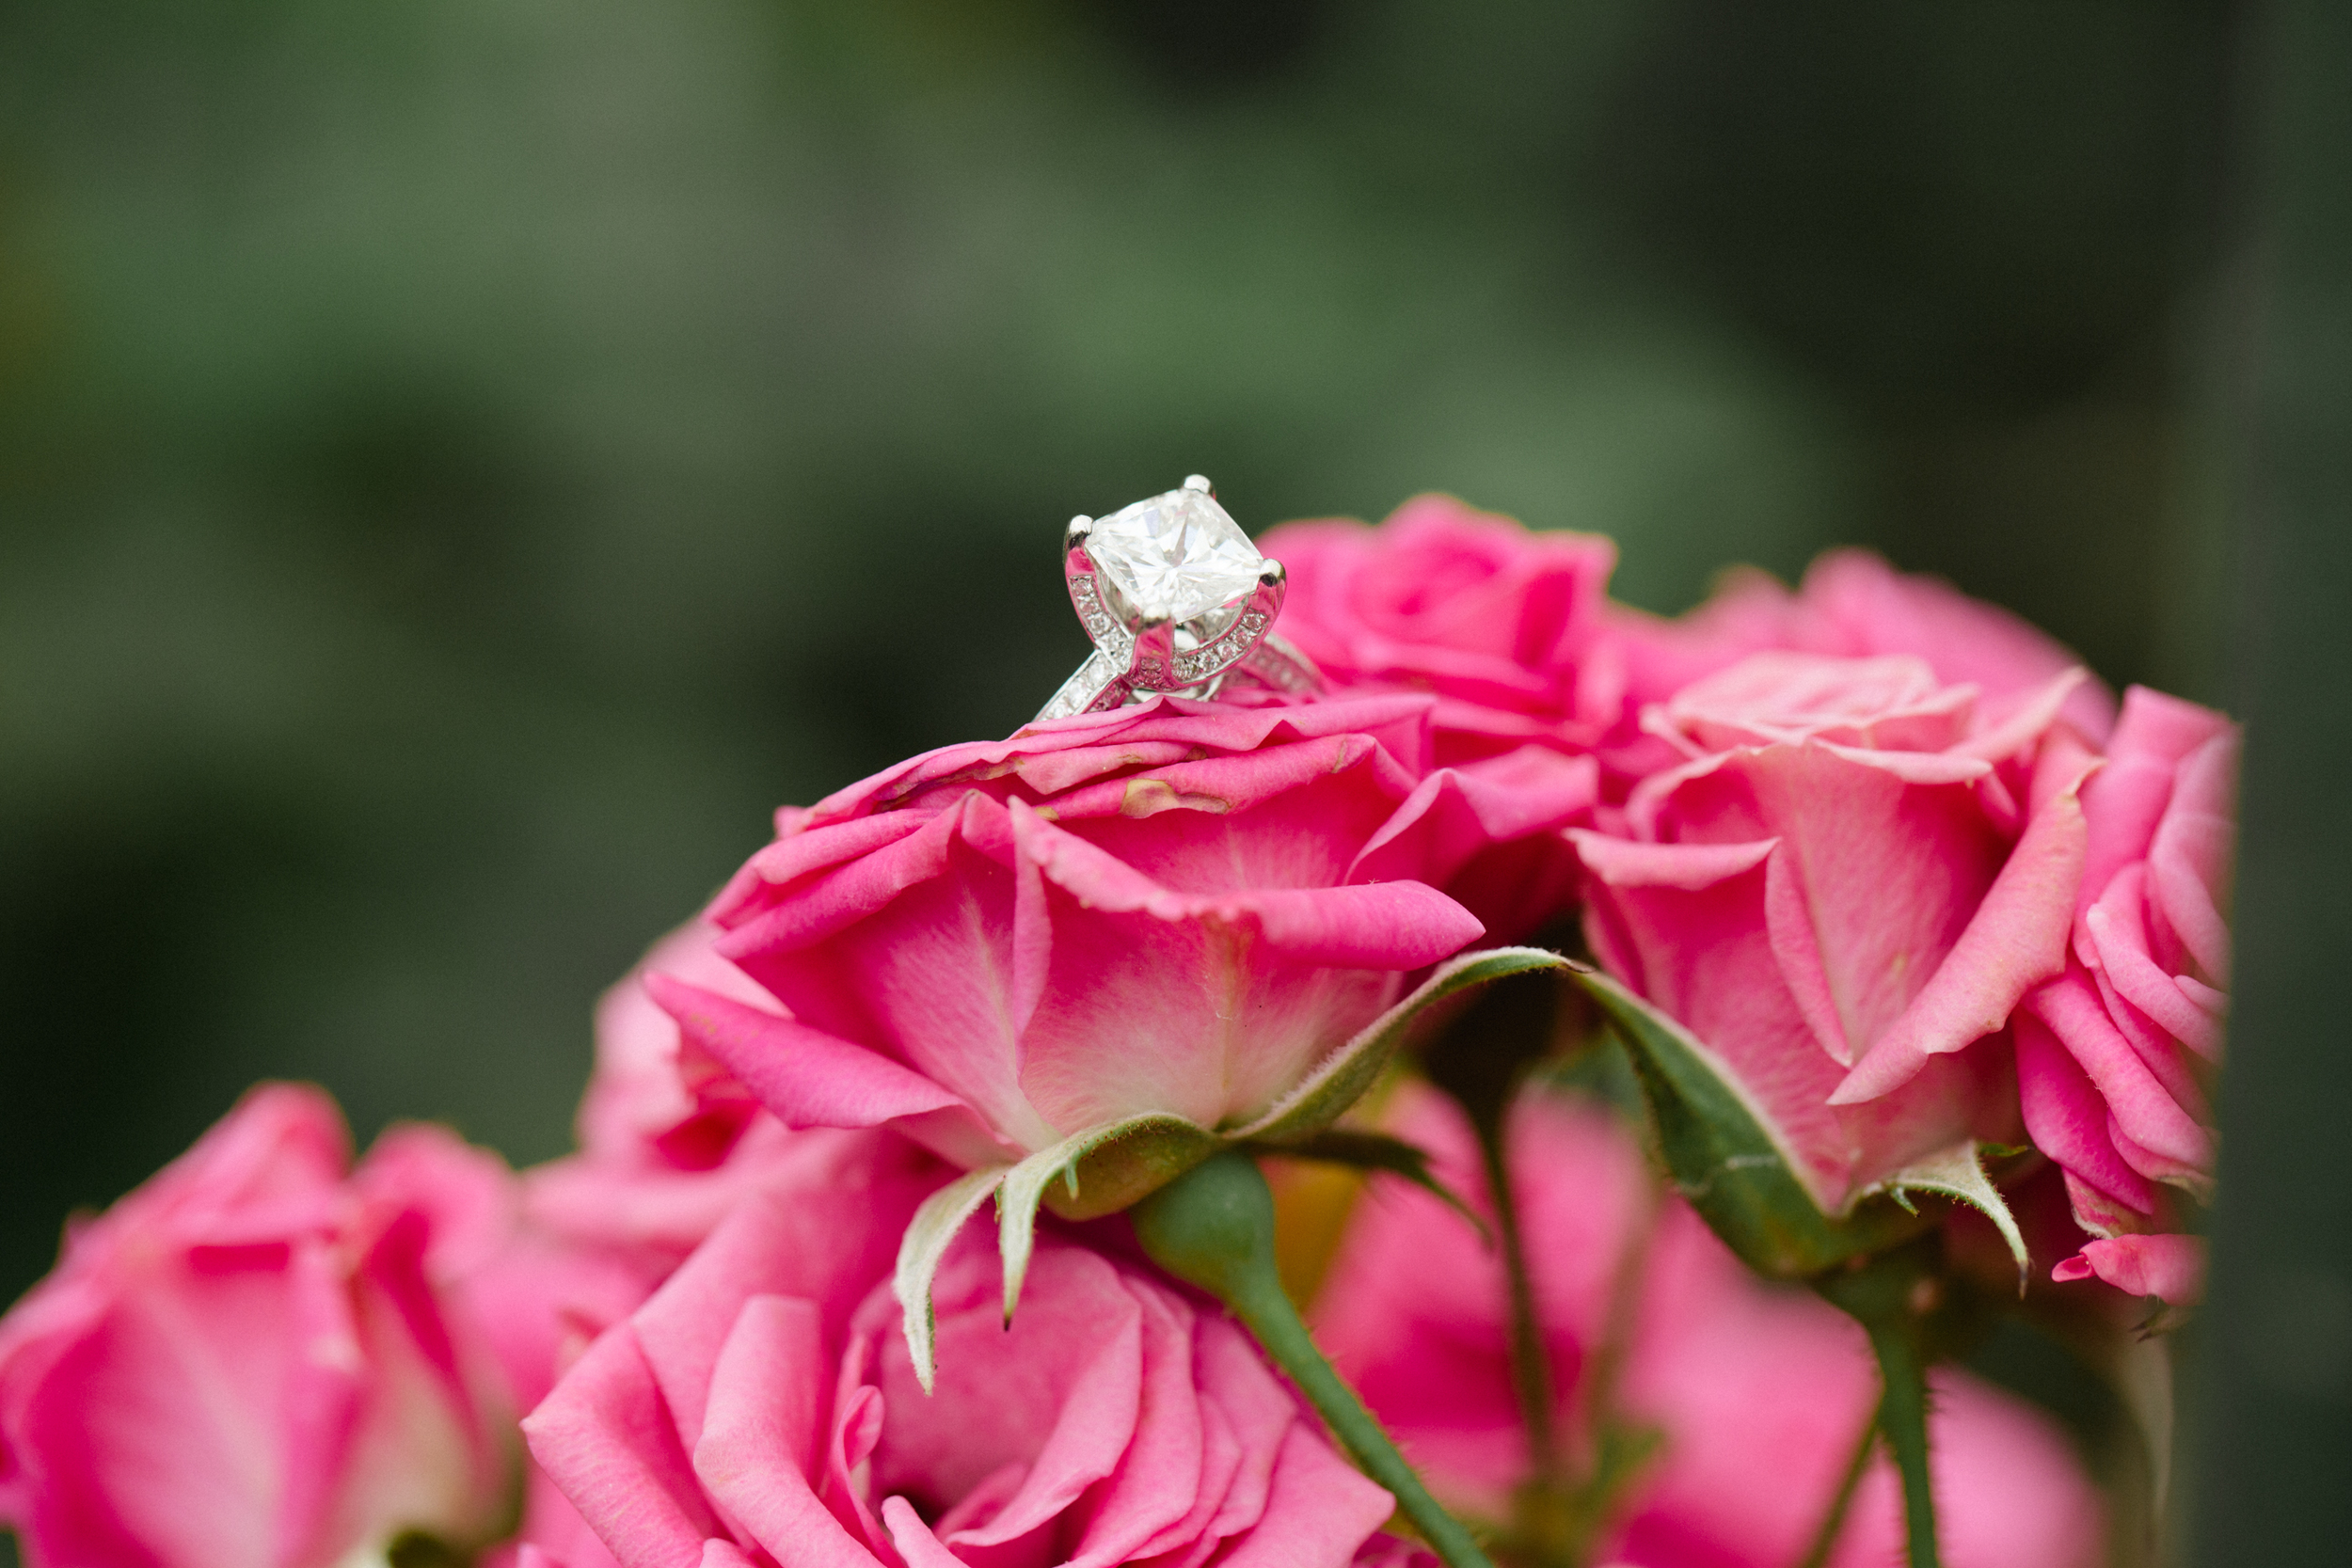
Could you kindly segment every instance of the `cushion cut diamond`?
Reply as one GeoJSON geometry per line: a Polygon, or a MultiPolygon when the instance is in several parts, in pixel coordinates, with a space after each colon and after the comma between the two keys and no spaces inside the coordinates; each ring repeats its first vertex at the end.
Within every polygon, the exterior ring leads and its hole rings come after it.
{"type": "Polygon", "coordinates": [[[1091,524],[1085,549],[1116,599],[1147,620],[1194,622],[1254,592],[1264,559],[1214,498],[1188,488],[1180,488],[1130,505],[1091,524]]]}

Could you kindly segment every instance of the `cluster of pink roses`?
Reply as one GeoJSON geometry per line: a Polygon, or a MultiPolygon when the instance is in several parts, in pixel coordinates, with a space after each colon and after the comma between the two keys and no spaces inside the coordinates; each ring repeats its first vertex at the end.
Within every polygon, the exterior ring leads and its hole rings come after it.
{"type": "MultiPolygon", "coordinates": [[[[151,1182],[69,1235],[59,1267],[0,1322],[0,1511],[38,1568],[402,1568],[475,1559],[499,1568],[1041,1568],[1047,1564],[1406,1564],[1423,1549],[1391,1530],[1392,1509],[1217,1304],[1155,1269],[1116,1211],[1217,1148],[1300,1148],[1367,1088],[1407,1012],[1465,951],[1581,932],[1600,967],[1704,1047],[1824,1215],[1840,1215],[1951,1149],[2027,1143],[2061,1170],[2079,1234],[2042,1274],[2185,1305],[2201,1268],[2181,1199],[2211,1185],[2210,1085],[2226,998],[2234,726],[2198,706],[2135,688],[2118,705],[2061,648],[2014,618],[1856,553],[1824,557],[1797,592],[1752,576],[1676,622],[1613,606],[1606,540],[1538,533],[1431,497],[1383,524],[1293,523],[1262,540],[1292,583],[1281,627],[1331,679],[1326,698],[1151,702],[927,753],[778,820],[776,839],[604,1001],[577,1155],[521,1174],[431,1128],[390,1131],[354,1170],[335,1111],[313,1090],[264,1086],[151,1182]],[[998,1243],[963,1222],[994,1191],[1008,1217],[1001,1278],[998,1243]]],[[[1507,1166],[1572,1460],[1591,1465],[1596,1410],[1653,1437],[1589,1539],[1598,1561],[1676,1568],[1798,1561],[1839,1493],[1878,1395],[1862,1331],[1822,1302],[1756,1282],[1647,1169],[1632,1133],[1594,1102],[1547,1089],[1524,1094],[1508,1122],[1507,1166]]],[[[1309,1312],[1324,1346],[1454,1509],[1494,1521],[1530,1477],[1501,1263],[1481,1235],[1433,1196],[1383,1180],[1352,1205],[1309,1312]]],[[[1932,1432],[1948,1561],[2076,1568],[2101,1552],[2101,1504],[2048,1421],[1961,1372],[1938,1372],[1932,1432]]],[[[1408,1082],[1378,1113],[1476,1211],[1490,1205],[1473,1139],[1443,1098],[1408,1082]]],[[[1826,1562],[1884,1561],[1901,1533],[1896,1478],[1872,1460],[1826,1562]]]]}

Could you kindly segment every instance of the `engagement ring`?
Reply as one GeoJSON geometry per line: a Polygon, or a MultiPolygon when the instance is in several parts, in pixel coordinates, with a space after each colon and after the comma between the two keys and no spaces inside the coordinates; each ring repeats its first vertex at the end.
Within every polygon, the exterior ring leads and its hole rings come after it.
{"type": "Polygon", "coordinates": [[[1269,630],[1281,607],[1286,580],[1281,563],[1263,558],[1217,501],[1206,478],[1194,474],[1177,489],[1139,501],[1104,518],[1073,517],[1064,536],[1064,572],[1072,602],[1096,649],[1037,715],[1039,722],[1104,709],[1164,693],[1207,699],[1235,677],[1298,694],[1321,690],[1323,679],[1306,656],[1269,630]]]}

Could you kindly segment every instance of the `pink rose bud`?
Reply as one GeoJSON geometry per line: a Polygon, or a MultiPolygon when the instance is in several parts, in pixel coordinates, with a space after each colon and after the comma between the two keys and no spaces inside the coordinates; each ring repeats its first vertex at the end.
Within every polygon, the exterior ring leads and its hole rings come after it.
{"type": "Polygon", "coordinates": [[[2186,1306],[2201,1295],[2202,1247],[2181,1234],[2166,1187],[2203,1197],[2210,1192],[2217,1153],[2208,1090],[2219,1060],[2232,955],[2227,911],[2234,841],[2238,729],[2220,713],[2141,688],[2129,689],[2103,768],[2081,790],[2089,844],[2065,974],[2036,991],[2017,1030],[2017,1058],[2024,1115],[2034,1142],[2064,1168],[2076,1219],[2099,1240],[2059,1268],[2058,1278],[2096,1276],[2131,1292],[2186,1306]]]}
{"type": "Polygon", "coordinates": [[[576,1118],[580,1148],[592,1160],[649,1169],[706,1172],[724,1164],[759,1113],[758,1101],[715,1061],[681,1039],[675,1022],[648,996],[643,982],[648,971],[669,974],[755,1006],[774,1010],[774,1005],[754,982],[713,950],[720,929],[698,917],[662,938],[626,976],[600,997],[596,1013],[596,1067],[576,1118]]]}
{"type": "MultiPolygon", "coordinates": [[[[1659,1433],[1657,1453],[1627,1478],[1592,1560],[1660,1568],[1780,1568],[1804,1560],[1877,1402],[1881,1384],[1863,1330],[1820,1298],[1758,1284],[1680,1200],[1658,1192],[1637,1142],[1611,1115],[1579,1099],[1523,1096],[1507,1123],[1508,1160],[1557,1400],[1555,1427],[1573,1465],[1591,1462],[1597,1375],[1616,1377],[1610,1418],[1659,1433]]],[[[1511,1380],[1507,1293],[1500,1259],[1439,1199],[1402,1182],[1373,1182],[1359,1200],[1311,1310],[1319,1339],[1448,1502],[1476,1516],[1509,1518],[1513,1490],[1531,1479],[1531,1458],[1511,1380]]],[[[2088,1568],[2103,1560],[2101,1502],[2064,1435],[2047,1419],[1956,1369],[1932,1374],[1932,1460],[1945,1562],[1952,1568],[2088,1568]]],[[[1466,1120],[1442,1098],[1420,1089],[1398,1096],[1385,1125],[1435,1153],[1441,1180],[1486,1209],[1483,1163],[1466,1120]]],[[[1903,1524],[1898,1478],[1882,1449],[1864,1477],[1828,1561],[1838,1568],[1900,1561],[1903,1524]]]]}
{"type": "Polygon", "coordinates": [[[1347,1565],[1391,1513],[1391,1498],[1341,1460],[1233,1323],[1140,1266],[1057,1237],[1040,1242],[1023,1314],[1008,1330],[986,1239],[968,1234],[949,1251],[935,1288],[938,1338],[949,1352],[932,1393],[918,1387],[888,1278],[902,1227],[936,1177],[911,1172],[885,1139],[867,1137],[876,1161],[864,1177],[749,1196],[653,1299],[585,1354],[524,1425],[532,1452],[622,1568],[810,1561],[942,1567],[971,1562],[1200,1562],[1347,1565]]]}
{"type": "Polygon", "coordinates": [[[2071,671],[2000,702],[1942,679],[1916,656],[1854,658],[1768,651],[1714,673],[1644,711],[1643,723],[1678,760],[1641,780],[1607,831],[1571,831],[1589,874],[1586,930],[1609,973],[1684,1027],[1744,1095],[1821,1212],[1836,1216],[1916,1162],[1979,1137],[2014,1136],[2007,1049],[1967,1049],[2002,1030],[2024,994],[2059,973],[2086,845],[2076,787],[2092,758],[2057,717],[2082,677],[2071,671]]]}
{"type": "Polygon", "coordinates": [[[71,1229],[60,1264],[0,1322],[0,1510],[38,1564],[137,1563],[174,1568],[326,1568],[417,1530],[462,1547],[478,1543],[502,1513],[511,1457],[497,1370],[448,1308],[441,1287],[493,1225],[506,1199],[503,1166],[430,1129],[393,1133],[353,1176],[342,1121],[325,1095],[304,1086],[257,1088],[185,1154],[101,1216],[71,1229]]]}
{"type": "Polygon", "coordinates": [[[816,1149],[823,1136],[789,1132],[715,1058],[681,1036],[678,1024],[647,992],[646,974],[658,971],[750,1008],[781,1018],[783,1010],[759,986],[713,950],[720,928],[698,918],[670,934],[602,998],[596,1010],[596,1064],[578,1116],[580,1153],[528,1170],[523,1176],[525,1208],[533,1225],[578,1246],[629,1258],[657,1282],[701,1243],[743,1192],[770,1182],[800,1162],[829,1158],[816,1149]]]}
{"type": "Polygon", "coordinates": [[[1622,676],[1605,640],[1605,592],[1617,552],[1606,536],[1529,531],[1511,519],[1475,511],[1448,496],[1429,495],[1408,501],[1376,529],[1350,519],[1287,523],[1266,533],[1258,544],[1289,572],[1289,588],[1279,629],[1309,654],[1335,685],[1353,689],[1435,692],[1438,759],[1450,764],[1493,757],[1529,744],[1581,755],[1617,721],[1622,706],[1622,676]]]}
{"type": "Polygon", "coordinates": [[[1472,510],[1449,497],[1431,495],[1409,500],[1378,528],[1346,519],[1285,523],[1259,542],[1290,574],[1281,631],[1308,653],[1342,693],[1423,692],[1434,694],[1435,760],[1456,771],[1472,810],[1499,844],[1451,871],[1443,888],[1483,920],[1492,940],[1518,940],[1574,909],[1578,896],[1577,859],[1557,834],[1510,831],[1505,809],[1554,825],[1586,821],[1601,783],[1593,747],[1624,719],[1622,671],[1608,631],[1604,594],[1616,549],[1604,536],[1529,531],[1511,519],[1472,510]]]}
{"type": "Polygon", "coordinates": [[[649,985],[692,1042],[726,1066],[789,1126],[896,1127],[965,1167],[1013,1162],[1091,1129],[1152,1113],[1216,1130],[1264,1114],[1402,994],[1406,979],[1479,938],[1482,922],[1440,888],[1490,847],[1550,832],[1587,804],[1581,785],[1490,792],[1483,781],[1429,768],[1428,698],[1379,697],[1259,708],[1168,699],[1025,730],[1009,741],[947,747],[893,768],[806,810],[781,813],[779,839],[747,863],[711,909],[720,952],[766,989],[768,1006],[664,974],[649,985]]]}

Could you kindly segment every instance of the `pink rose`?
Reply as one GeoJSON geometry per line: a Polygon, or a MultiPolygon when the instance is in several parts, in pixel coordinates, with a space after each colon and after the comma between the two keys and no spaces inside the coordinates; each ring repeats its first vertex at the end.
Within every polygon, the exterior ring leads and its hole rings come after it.
{"type": "Polygon", "coordinates": [[[1643,723],[1682,760],[1636,784],[1613,832],[1571,831],[1591,878],[1585,925],[1595,953],[1615,977],[1690,1030],[1747,1095],[1821,1211],[1834,1216],[1912,1164],[1977,1136],[2008,1136],[2014,1125],[2006,1052],[1965,1048],[2000,1030],[2026,990],[2059,973],[2085,847],[2076,785],[2090,757],[2055,720],[2079,676],[2071,672],[1989,711],[1974,687],[1945,685],[1919,657],[1843,658],[1779,652],[1756,655],[1645,709],[1643,723]]]}
{"type": "Polygon", "coordinates": [[[1152,1112],[1218,1129],[1263,1113],[1398,997],[1405,978],[1478,939],[1482,923],[1439,886],[1498,842],[1543,833],[1581,808],[1574,792],[1495,791],[1450,770],[1428,773],[1428,699],[1382,697],[1258,709],[1169,699],[1027,729],[1008,741],[953,746],[904,763],[806,810],[780,813],[778,840],[752,859],[712,907],[721,953],[760,983],[782,1010],[770,1010],[664,974],[651,980],[653,995],[789,1126],[894,1126],[966,1167],[1012,1162],[1089,1130],[1152,1112]]]}
{"type": "Polygon", "coordinates": [[[707,1172],[723,1164],[759,1113],[758,1102],[716,1062],[680,1037],[676,1025],[644,990],[644,978],[649,971],[668,974],[754,1006],[774,1007],[762,990],[713,950],[721,930],[699,917],[663,937],[627,975],[599,999],[596,1016],[596,1068],[577,1116],[577,1132],[582,1152],[597,1160],[652,1169],[707,1172]]]}
{"type": "Polygon", "coordinates": [[[1482,759],[1531,743],[1573,752],[1584,752],[1617,721],[1622,705],[1622,676],[1603,643],[1605,590],[1617,552],[1606,536],[1531,531],[1512,519],[1474,511],[1450,496],[1427,495],[1409,500],[1376,529],[1350,519],[1284,523],[1259,541],[1263,553],[1284,563],[1290,584],[1279,627],[1342,688],[1435,692],[1438,757],[1449,764],[1482,759]]]}
{"type": "MultiPolygon", "coordinates": [[[[1747,567],[1729,572],[1708,601],[1672,621],[1620,606],[1609,606],[1610,643],[1624,666],[1629,713],[1760,651],[1782,650],[1856,657],[1900,654],[1924,659],[1942,683],[1973,685],[1994,708],[2036,691],[2080,663],[2072,652],[2010,610],[1966,596],[1936,578],[1899,573],[1872,552],[1851,548],[1827,551],[1814,562],[1795,594],[1765,573],[1747,567]]],[[[2092,744],[2104,741],[2115,720],[2112,693],[2095,680],[2084,679],[2069,692],[2060,715],[2092,744]]]]}
{"type": "MultiPolygon", "coordinates": [[[[1348,519],[1288,523],[1270,531],[1259,544],[1286,567],[1290,587],[1279,629],[1309,654],[1342,692],[1412,691],[1434,694],[1435,757],[1500,800],[1525,792],[1546,812],[1565,801],[1574,821],[1598,798],[1600,773],[1589,751],[1623,717],[1622,673],[1606,628],[1604,591],[1616,557],[1605,536],[1531,531],[1512,519],[1474,511],[1450,497],[1428,495],[1408,501],[1377,528],[1348,519]]],[[[1575,857],[1555,835],[1520,836],[1457,871],[1445,889],[1472,909],[1498,940],[1523,937],[1575,906],[1578,878],[1575,857]]]]}
{"type": "MultiPolygon", "coordinates": [[[[580,1152],[522,1173],[520,1211],[503,1235],[458,1282],[458,1294],[498,1353],[519,1409],[530,1410],[602,1332],[632,1313],[750,1191],[809,1191],[843,1180],[855,1185],[873,1160],[871,1135],[820,1130],[796,1133],[785,1128],[713,1059],[688,1041],[644,990],[644,974],[656,965],[752,1006],[777,1011],[767,993],[711,950],[718,928],[697,919],[669,935],[601,999],[596,1012],[596,1065],[578,1116],[580,1152]]],[[[490,1567],[553,1562],[567,1568],[609,1568],[612,1556],[534,1463],[527,1469],[520,1543],[490,1567]]]]}
{"type": "MultiPolygon", "coordinates": [[[[527,1411],[543,1400],[558,1379],[605,1330],[639,1307],[660,1279],[645,1270],[641,1258],[565,1239],[523,1222],[509,1228],[499,1244],[453,1281],[450,1294],[498,1358],[515,1411],[527,1411]]],[[[527,1543],[568,1568],[608,1568],[612,1560],[593,1533],[535,1463],[525,1462],[518,1543],[527,1543]]],[[[518,1544],[486,1557],[485,1568],[509,1568],[518,1560],[518,1544]]]]}
{"type": "Polygon", "coordinates": [[[631,1258],[655,1284],[704,1240],[743,1192],[778,1180],[803,1160],[830,1158],[812,1151],[811,1135],[789,1132],[709,1054],[689,1040],[645,990],[646,974],[658,971],[750,1008],[781,1018],[782,1010],[766,991],[713,950],[720,928],[697,918],[666,937],[600,1000],[596,1013],[596,1065],[577,1117],[580,1152],[524,1172],[525,1207],[533,1225],[572,1243],[631,1258]]]}
{"type": "Polygon", "coordinates": [[[1139,1267],[1056,1236],[1041,1240],[1021,1316],[1008,1331],[985,1239],[968,1235],[951,1250],[935,1288],[939,1336],[950,1351],[933,1394],[918,1389],[887,1278],[901,1227],[935,1178],[888,1164],[886,1139],[868,1137],[879,1157],[866,1180],[749,1196],[645,1307],[591,1348],[524,1425],[532,1451],[624,1568],[737,1568],[770,1560],[945,1568],[960,1564],[1094,1562],[1346,1563],[1391,1513],[1390,1497],[1344,1465],[1230,1321],[1139,1267]]]}
{"type": "Polygon", "coordinates": [[[2232,948],[2226,915],[2233,848],[2237,729],[2221,713],[2140,688],[2128,690],[2105,766],[2081,791],[2089,844],[2066,973],[2034,993],[2016,1033],[2023,1113],[2035,1143],[2064,1168],[2077,1220],[2098,1239],[2058,1267],[2059,1279],[2097,1276],[2133,1293],[2186,1305],[2201,1294],[2202,1243],[2177,1233],[2159,1183],[2204,1196],[2210,1192],[2216,1150],[2207,1086],[2219,1058],[2232,948]]]}
{"type": "Polygon", "coordinates": [[[350,1176],[347,1136],[332,1103],[312,1088],[263,1085],[148,1183],[69,1235],[59,1266],[0,1321],[0,1513],[20,1533],[33,1564],[135,1563],[183,1568],[326,1568],[417,1529],[462,1545],[477,1543],[501,1513],[508,1466],[496,1370],[448,1310],[440,1289],[505,1202],[503,1166],[431,1129],[394,1132],[350,1176]]]}
{"type": "MultiPolygon", "coordinates": [[[[1559,1401],[1556,1421],[1573,1463],[1589,1462],[1588,1381],[1609,1331],[1613,1297],[1629,1257],[1639,1260],[1614,1407],[1618,1419],[1656,1428],[1663,1445],[1619,1498],[1596,1560],[1651,1568],[1778,1568],[1803,1560],[1878,1398],[1878,1375],[1861,1328],[1819,1298],[1759,1285],[1681,1202],[1656,1193],[1637,1142],[1609,1115],[1579,1099],[1532,1094],[1514,1106],[1507,1132],[1510,1167],[1559,1401]]],[[[1359,1200],[1311,1311],[1319,1340],[1449,1502],[1473,1517],[1502,1520],[1531,1465],[1510,1376],[1505,1287],[1496,1255],[1437,1198],[1405,1184],[1374,1182],[1359,1200]]],[[[2101,1560],[2101,1505],[2064,1437],[2046,1419],[1958,1370],[1934,1375],[1933,1465],[1945,1560],[1955,1568],[2086,1568],[2101,1560]]],[[[1462,1115],[1438,1095],[1416,1089],[1393,1103],[1388,1127],[1433,1151],[1447,1183],[1486,1207],[1483,1164],[1462,1115]]],[[[1830,1560],[1837,1568],[1899,1561],[1903,1526],[1898,1481],[1882,1449],[1866,1475],[1830,1560]]]]}
{"type": "MultiPolygon", "coordinates": [[[[502,1377],[503,1410],[524,1412],[543,1399],[560,1375],[603,1331],[639,1307],[668,1270],[638,1250],[568,1237],[534,1225],[514,1200],[478,1215],[447,1260],[442,1294],[452,1318],[490,1352],[502,1377]]],[[[525,1462],[521,1535],[544,1548],[551,1546],[567,1568],[609,1568],[609,1556],[536,1465],[525,1462]]],[[[516,1560],[512,1546],[487,1555],[485,1568],[508,1568],[516,1560]]]]}

